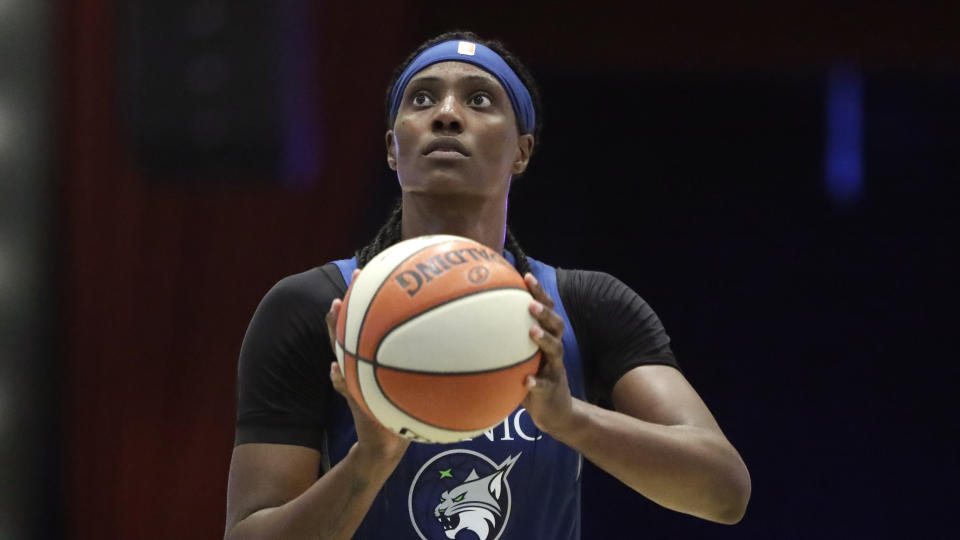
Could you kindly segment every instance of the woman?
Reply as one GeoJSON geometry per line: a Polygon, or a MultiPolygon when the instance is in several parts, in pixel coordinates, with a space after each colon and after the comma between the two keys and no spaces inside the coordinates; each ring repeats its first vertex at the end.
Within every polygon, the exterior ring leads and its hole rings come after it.
{"type": "Polygon", "coordinates": [[[557,270],[526,257],[506,227],[507,199],[512,179],[525,171],[534,149],[540,117],[535,86],[526,69],[497,42],[484,42],[471,33],[448,33],[426,42],[400,66],[388,97],[387,163],[397,173],[402,193],[401,203],[376,237],[355,259],[339,261],[282,280],[267,294],[251,321],[240,355],[237,437],[230,468],[226,532],[228,538],[403,538],[578,539],[581,455],[662,506],[717,522],[735,523],[744,515],[751,484],[745,465],[677,366],[657,315],[632,290],[605,273],[557,270]],[[540,371],[525,382],[530,392],[521,407],[498,427],[470,441],[449,445],[411,444],[364,415],[350,396],[331,349],[332,330],[347,284],[376,253],[400,240],[437,232],[470,237],[506,255],[521,271],[534,298],[529,310],[538,323],[529,334],[544,354],[540,371]],[[588,389],[593,401],[612,405],[612,410],[585,401],[588,389]]]}

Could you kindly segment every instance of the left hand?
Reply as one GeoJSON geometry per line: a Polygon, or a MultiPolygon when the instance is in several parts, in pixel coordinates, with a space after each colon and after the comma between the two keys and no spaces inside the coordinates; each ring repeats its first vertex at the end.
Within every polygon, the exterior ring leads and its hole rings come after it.
{"type": "Polygon", "coordinates": [[[532,274],[528,273],[523,278],[535,301],[530,304],[529,311],[538,323],[530,329],[530,337],[540,347],[542,355],[540,367],[536,375],[527,377],[525,384],[529,392],[522,403],[537,427],[542,431],[552,435],[563,429],[569,424],[573,416],[573,397],[571,396],[563,362],[563,350],[562,337],[565,325],[563,319],[553,311],[554,302],[532,274]]]}

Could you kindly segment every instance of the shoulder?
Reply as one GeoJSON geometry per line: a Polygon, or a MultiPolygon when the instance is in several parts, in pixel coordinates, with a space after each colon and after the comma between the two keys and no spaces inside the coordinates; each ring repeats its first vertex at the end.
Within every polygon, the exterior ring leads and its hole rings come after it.
{"type": "Polygon", "coordinates": [[[622,281],[605,272],[582,270],[557,270],[558,288],[585,363],[588,398],[598,403],[609,404],[612,388],[623,375],[634,367],[647,364],[664,364],[679,368],[670,346],[670,339],[657,315],[644,299],[622,281]]]}
{"type": "Polygon", "coordinates": [[[275,284],[265,295],[264,300],[274,302],[293,305],[308,305],[325,302],[329,304],[332,299],[342,296],[347,287],[337,267],[332,262],[303,272],[284,277],[275,284]]]}
{"type": "Polygon", "coordinates": [[[325,317],[334,298],[342,297],[346,286],[335,265],[328,264],[282,278],[266,293],[253,314],[241,350],[241,363],[252,357],[259,358],[266,352],[274,353],[290,348],[284,344],[326,339],[326,326],[325,317]]]}
{"type": "Polygon", "coordinates": [[[346,285],[336,266],[331,263],[302,272],[284,277],[269,289],[259,304],[255,316],[304,313],[326,313],[333,299],[342,297],[346,290],[346,285]]]}
{"type": "Polygon", "coordinates": [[[620,280],[608,273],[600,271],[574,269],[557,269],[558,289],[565,303],[593,305],[611,303],[638,303],[646,305],[645,301],[631,288],[620,280]]]}
{"type": "Polygon", "coordinates": [[[647,335],[654,334],[661,335],[661,339],[655,340],[663,344],[668,343],[669,339],[663,331],[661,322],[649,304],[627,284],[606,272],[583,270],[557,270],[558,289],[572,323],[593,327],[600,325],[605,334],[618,327],[635,332],[639,331],[647,335]]]}
{"type": "Polygon", "coordinates": [[[615,282],[620,283],[619,280],[608,273],[600,271],[577,269],[572,269],[556,268],[558,284],[567,290],[579,290],[593,286],[609,284],[615,282]]]}

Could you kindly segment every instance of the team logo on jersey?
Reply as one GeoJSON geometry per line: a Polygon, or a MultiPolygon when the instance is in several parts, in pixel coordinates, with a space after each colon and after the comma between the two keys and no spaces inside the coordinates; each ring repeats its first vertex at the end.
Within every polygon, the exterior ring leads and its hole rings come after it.
{"type": "MultiPolygon", "coordinates": [[[[510,515],[511,499],[508,474],[521,455],[509,456],[499,464],[482,454],[471,450],[455,449],[438,454],[422,466],[414,478],[409,493],[408,504],[411,521],[420,538],[424,540],[457,539],[460,532],[469,531],[479,540],[497,540],[504,530],[510,515]]],[[[468,534],[460,535],[461,540],[475,537],[468,534]]]]}

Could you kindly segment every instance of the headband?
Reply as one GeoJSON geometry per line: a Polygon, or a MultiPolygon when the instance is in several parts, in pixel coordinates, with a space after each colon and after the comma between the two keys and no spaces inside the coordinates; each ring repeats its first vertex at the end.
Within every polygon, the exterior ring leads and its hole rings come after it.
{"type": "Polygon", "coordinates": [[[451,40],[433,46],[420,53],[403,71],[391,90],[389,106],[391,124],[395,120],[405,89],[414,75],[430,65],[444,61],[457,61],[476,65],[493,75],[503,86],[509,98],[521,129],[522,134],[533,133],[535,125],[535,111],[529,91],[516,74],[499,54],[484,45],[466,41],[451,40]]]}

